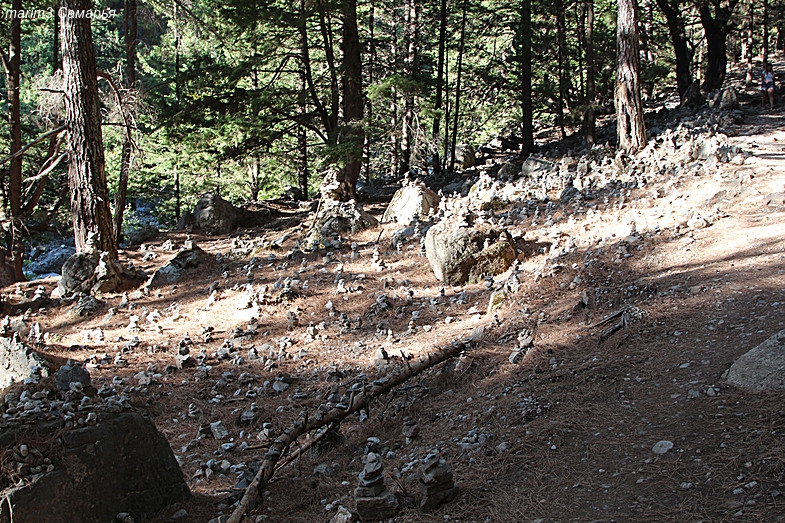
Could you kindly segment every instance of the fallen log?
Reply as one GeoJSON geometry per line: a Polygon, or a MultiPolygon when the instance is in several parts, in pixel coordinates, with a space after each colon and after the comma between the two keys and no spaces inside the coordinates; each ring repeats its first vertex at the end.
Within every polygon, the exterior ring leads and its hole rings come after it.
{"type": "Polygon", "coordinates": [[[375,380],[362,391],[352,395],[347,409],[336,407],[295,422],[289,429],[285,430],[270,446],[264,457],[262,465],[254,478],[247,488],[243,497],[227,521],[227,523],[240,523],[247,512],[253,509],[260,491],[271,479],[284,452],[288,448],[301,436],[329,424],[337,424],[350,415],[367,407],[373,399],[386,393],[424,371],[446,360],[459,355],[476,341],[472,338],[459,342],[453,342],[450,346],[428,355],[413,363],[407,361],[405,366],[397,369],[382,378],[375,380]]]}

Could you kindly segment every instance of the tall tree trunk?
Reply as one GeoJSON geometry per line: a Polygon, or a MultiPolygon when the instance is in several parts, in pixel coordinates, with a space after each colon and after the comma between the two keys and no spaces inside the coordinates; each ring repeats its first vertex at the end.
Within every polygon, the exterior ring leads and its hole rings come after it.
{"type": "Polygon", "coordinates": [[[730,0],[725,6],[721,5],[721,0],[704,1],[699,8],[700,19],[706,36],[707,66],[704,81],[701,87],[704,91],[709,92],[721,88],[725,78],[727,66],[727,55],[726,40],[730,27],[730,20],[738,0],[730,0]],[[712,15],[712,5],[715,9],[712,15]]]}
{"type": "Polygon", "coordinates": [[[676,62],[676,72],[677,88],[680,98],[682,98],[688,87],[692,84],[693,80],[691,69],[692,60],[694,55],[694,49],[689,45],[689,41],[686,34],[684,18],[682,14],[681,6],[682,0],[656,0],[660,9],[666,17],[667,24],[676,62]]]}
{"type": "Polygon", "coordinates": [[[746,65],[745,87],[750,87],[753,82],[753,58],[754,36],[754,6],[755,0],[749,0],[748,4],[748,14],[746,38],[742,44],[742,57],[745,61],[746,65]]]}
{"type": "MultiPolygon", "coordinates": [[[[56,73],[61,68],[60,49],[60,44],[59,39],[60,35],[59,16],[53,16],[53,35],[52,58],[52,74],[56,73]]],[[[56,0],[54,2],[54,9],[57,10],[59,2],[56,0]]]]}
{"type": "Polygon", "coordinates": [[[175,216],[177,221],[179,222],[181,215],[181,199],[180,182],[180,178],[178,169],[178,165],[176,162],[173,168],[174,173],[175,195],[175,216]]]}
{"type": "Polygon", "coordinates": [[[434,114],[432,132],[433,151],[432,158],[432,166],[435,174],[441,173],[440,145],[439,140],[443,99],[444,73],[447,18],[447,0],[441,0],[439,15],[439,32],[436,85],[436,96],[434,106],[434,114]]]}
{"type": "Polygon", "coordinates": [[[643,148],[646,142],[646,135],[644,121],[644,110],[641,102],[639,72],[640,68],[640,60],[638,32],[637,0],[619,0],[618,5],[617,30],[617,77],[615,93],[618,141],[621,149],[634,152],[643,148]]]}
{"type": "Polygon", "coordinates": [[[560,129],[562,139],[566,139],[564,116],[565,100],[567,95],[565,66],[566,58],[566,34],[564,8],[564,4],[560,2],[555,5],[556,9],[557,49],[557,63],[558,89],[556,122],[560,129]]]}
{"type": "Polygon", "coordinates": [[[593,146],[596,142],[595,92],[595,86],[596,72],[594,60],[594,43],[593,36],[594,14],[594,0],[584,0],[586,15],[585,44],[586,76],[586,107],[583,124],[585,138],[588,145],[593,146]]]}
{"type": "Polygon", "coordinates": [[[462,66],[465,44],[465,31],[468,8],[468,0],[463,0],[461,24],[456,79],[455,102],[453,112],[453,125],[451,146],[449,168],[452,171],[455,167],[456,155],[457,135],[460,113],[460,100],[462,72],[462,66]]]}
{"type": "MultiPolygon", "coordinates": [[[[391,131],[390,136],[391,156],[390,177],[394,179],[397,177],[400,171],[401,134],[399,130],[398,91],[394,84],[391,86],[390,99],[390,127],[391,131]]],[[[396,31],[397,22],[394,22],[390,39],[390,51],[393,68],[397,70],[398,62],[398,45],[396,31]]]]}
{"type": "MultiPolygon", "coordinates": [[[[121,243],[123,237],[122,232],[123,219],[126,204],[129,175],[132,163],[133,143],[133,130],[130,126],[131,114],[130,104],[126,103],[126,100],[122,99],[118,101],[125,116],[124,136],[120,172],[114,203],[115,210],[114,219],[114,229],[117,246],[121,243]]],[[[124,19],[124,39],[126,54],[126,69],[127,97],[133,96],[136,82],[136,71],[137,21],[137,0],[125,0],[124,19]]]]}
{"type": "Polygon", "coordinates": [[[531,10],[531,0],[520,0],[520,28],[518,36],[520,40],[519,48],[520,86],[520,97],[522,113],[522,148],[525,156],[534,151],[533,124],[532,81],[532,33],[531,10]]]}
{"type": "MultiPolygon", "coordinates": [[[[368,24],[369,29],[368,52],[369,56],[368,61],[368,84],[373,85],[375,80],[374,75],[376,64],[377,54],[375,38],[375,10],[373,4],[369,5],[368,24]]],[[[366,183],[371,183],[371,177],[370,142],[367,134],[364,139],[363,152],[365,176],[366,183]]],[[[369,98],[366,102],[366,111],[368,120],[372,122],[374,114],[372,101],[369,98]]]]}
{"type": "MultiPolygon", "coordinates": [[[[5,70],[9,112],[10,154],[14,155],[22,149],[21,109],[20,89],[21,79],[21,17],[15,16],[11,18],[10,41],[7,57],[2,57],[5,70]]],[[[7,202],[9,208],[11,221],[9,227],[10,236],[3,262],[7,265],[5,272],[14,281],[24,281],[22,259],[24,251],[21,235],[22,186],[22,154],[12,158],[10,163],[7,202]]],[[[22,12],[22,0],[12,0],[12,10],[16,13],[22,12]]]]}
{"type": "Polygon", "coordinates": [[[348,162],[343,169],[339,180],[340,184],[340,197],[341,201],[356,200],[356,184],[358,180],[361,167],[361,160],[364,138],[364,132],[361,126],[364,110],[364,99],[362,85],[362,70],[361,53],[357,22],[356,0],[346,0],[344,5],[343,36],[342,42],[343,54],[343,113],[345,129],[341,139],[350,149],[348,162]]]}
{"type": "Polygon", "coordinates": [[[304,120],[307,116],[307,87],[305,73],[301,71],[300,76],[300,83],[298,97],[298,115],[301,120],[298,125],[297,129],[298,171],[298,185],[303,199],[307,201],[309,190],[309,176],[307,130],[304,120]]]}
{"type": "Polygon", "coordinates": [[[761,60],[764,64],[768,63],[769,53],[769,17],[768,0],[762,0],[762,31],[761,54],[761,60]]]}
{"type": "MultiPolygon", "coordinates": [[[[117,249],[113,232],[109,198],[105,174],[105,165],[95,59],[90,19],[64,16],[61,21],[62,29],[62,46],[66,119],[69,159],[68,176],[71,195],[71,210],[77,252],[89,250],[88,236],[93,236],[92,244],[97,250],[107,252],[110,259],[117,260],[117,249]]],[[[90,0],[62,0],[61,7],[67,11],[86,11],[92,8],[90,0]]]]}
{"type": "Polygon", "coordinates": [[[404,95],[404,110],[402,122],[401,141],[401,162],[399,174],[405,174],[410,170],[413,136],[413,129],[415,98],[411,87],[416,78],[417,27],[418,17],[416,0],[406,0],[405,30],[406,34],[406,51],[404,63],[406,74],[410,82],[409,87],[404,95]]]}

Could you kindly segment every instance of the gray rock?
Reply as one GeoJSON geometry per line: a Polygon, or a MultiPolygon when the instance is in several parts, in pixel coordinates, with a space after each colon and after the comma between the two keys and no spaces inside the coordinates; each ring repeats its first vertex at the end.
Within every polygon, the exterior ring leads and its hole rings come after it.
{"type": "Polygon", "coordinates": [[[781,330],[759,345],[741,356],[734,362],[728,371],[726,377],[728,383],[744,390],[755,392],[774,391],[780,392],[785,390],[785,330],[781,330]]]}
{"type": "Polygon", "coordinates": [[[189,248],[185,248],[178,252],[172,260],[162,267],[155,271],[146,284],[149,287],[157,287],[170,284],[179,280],[187,269],[196,268],[211,259],[210,255],[194,244],[189,248]]]}
{"type": "Polygon", "coordinates": [[[701,107],[706,101],[701,91],[699,81],[694,81],[687,89],[682,98],[681,103],[682,107],[695,108],[701,107]]]}
{"type": "Polygon", "coordinates": [[[61,367],[55,374],[55,379],[57,386],[60,390],[70,390],[70,383],[79,383],[83,386],[88,386],[91,382],[90,376],[87,370],[83,368],[81,364],[69,360],[66,364],[61,367]]]}
{"type": "Polygon", "coordinates": [[[656,443],[652,448],[652,452],[657,455],[662,455],[666,453],[673,448],[674,444],[668,440],[661,440],[656,443]]]}
{"type": "Polygon", "coordinates": [[[722,110],[731,110],[739,108],[738,97],[736,91],[734,87],[730,86],[723,89],[721,93],[719,104],[719,108],[722,110]]]}
{"type": "Polygon", "coordinates": [[[221,420],[214,422],[210,423],[210,429],[213,436],[216,440],[220,440],[229,437],[229,433],[221,420]]]}
{"type": "Polygon", "coordinates": [[[556,165],[549,161],[532,156],[524,161],[521,168],[521,175],[525,177],[530,177],[553,171],[556,169],[556,165]]]}
{"type": "Polygon", "coordinates": [[[438,207],[440,197],[433,191],[427,187],[422,182],[414,181],[406,184],[395,193],[381,220],[382,223],[395,222],[405,225],[409,225],[415,218],[425,219],[431,209],[438,207]]]}
{"type": "Polygon", "coordinates": [[[58,287],[59,296],[68,296],[80,292],[87,293],[100,292],[115,292],[122,284],[123,269],[117,262],[109,260],[107,253],[87,252],[78,252],[66,260],[62,267],[62,275],[58,287]]]}
{"type": "Polygon", "coordinates": [[[419,480],[420,484],[421,497],[420,508],[426,512],[430,512],[442,505],[451,501],[457,497],[458,489],[453,480],[451,468],[447,461],[440,458],[438,453],[433,453],[426,457],[420,471],[420,476],[419,480]]]}
{"type": "Polygon", "coordinates": [[[239,210],[230,203],[223,199],[219,194],[211,193],[205,193],[198,201],[193,211],[195,227],[210,235],[217,235],[229,233],[236,228],[241,214],[239,210]]]}
{"type": "MultiPolygon", "coordinates": [[[[361,205],[354,201],[345,202],[323,197],[319,211],[311,228],[305,236],[304,245],[309,249],[315,246],[323,246],[329,244],[334,237],[350,233],[354,234],[374,226],[379,222],[375,218],[363,210],[361,205]]],[[[329,194],[329,190],[322,187],[329,194]]]]}
{"type": "Polygon", "coordinates": [[[476,154],[474,148],[468,144],[463,143],[461,144],[457,144],[455,152],[455,163],[452,168],[455,170],[472,168],[476,163],[476,154]]]}
{"type": "Polygon", "coordinates": [[[8,338],[0,337],[0,389],[5,388],[14,383],[23,381],[29,377],[35,368],[41,376],[49,376],[49,364],[37,352],[12,338],[8,338]]]}
{"type": "Polygon", "coordinates": [[[354,523],[356,520],[351,512],[347,508],[343,506],[339,506],[336,513],[330,521],[329,523],[354,523]]]}
{"type": "Polygon", "coordinates": [[[375,497],[357,498],[356,501],[357,512],[361,521],[377,521],[389,519],[395,517],[400,511],[400,504],[396,494],[386,489],[381,495],[375,497]]]}
{"type": "Polygon", "coordinates": [[[151,224],[144,224],[138,228],[129,231],[124,234],[126,243],[130,245],[138,245],[152,240],[156,238],[160,232],[158,228],[151,224]]]}
{"type": "Polygon", "coordinates": [[[437,279],[449,285],[460,285],[482,281],[487,274],[496,275],[506,271],[516,258],[516,252],[512,241],[507,234],[502,234],[502,240],[496,241],[500,236],[499,231],[488,227],[463,227],[457,219],[449,219],[440,222],[428,230],[425,238],[426,256],[437,279]],[[495,242],[484,248],[486,240],[495,242]]]}
{"type": "Polygon", "coordinates": [[[135,413],[106,415],[97,425],[64,432],[61,436],[63,457],[53,471],[40,475],[28,484],[7,489],[3,494],[8,502],[0,505],[0,521],[12,521],[8,506],[13,506],[13,521],[34,521],[38,523],[61,523],[79,521],[114,521],[119,513],[125,512],[138,521],[148,519],[168,506],[191,496],[166,438],[157,430],[150,419],[135,413]]]}

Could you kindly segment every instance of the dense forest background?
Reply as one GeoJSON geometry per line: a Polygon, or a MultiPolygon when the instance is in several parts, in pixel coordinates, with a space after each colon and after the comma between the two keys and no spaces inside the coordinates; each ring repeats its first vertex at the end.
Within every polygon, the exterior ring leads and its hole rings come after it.
{"type": "MultiPolygon", "coordinates": [[[[758,82],[760,61],[785,46],[785,3],[781,0],[702,0],[584,1],[408,0],[361,2],[353,0],[221,0],[125,0],[91,6],[96,15],[91,22],[96,61],[109,194],[115,209],[148,207],[163,225],[173,225],[204,191],[216,191],[238,203],[280,196],[291,185],[302,198],[315,195],[325,170],[359,161],[359,183],[403,175],[433,173],[454,167],[457,144],[480,145],[501,134],[526,154],[542,143],[532,137],[541,129],[554,124],[563,137],[577,133],[589,144],[595,143],[594,115],[613,115],[617,73],[617,8],[634,9],[642,102],[660,106],[665,95],[682,95],[695,80],[708,92],[722,86],[727,61],[749,63],[750,82],[758,82]]],[[[21,157],[21,188],[10,173],[12,162],[3,154],[2,187],[5,217],[21,216],[28,232],[69,224],[67,165],[62,127],[64,118],[62,53],[70,43],[62,41],[58,3],[34,0],[4,2],[1,34],[4,68],[0,150],[11,154],[34,141],[21,157]],[[19,94],[19,122],[13,116],[13,93],[19,94]],[[19,19],[8,14],[21,9],[27,14],[19,19]],[[13,44],[15,21],[20,43],[13,44]],[[21,74],[14,77],[14,58],[21,74]]],[[[137,217],[128,211],[125,221],[115,219],[116,230],[136,226],[137,217]]]]}

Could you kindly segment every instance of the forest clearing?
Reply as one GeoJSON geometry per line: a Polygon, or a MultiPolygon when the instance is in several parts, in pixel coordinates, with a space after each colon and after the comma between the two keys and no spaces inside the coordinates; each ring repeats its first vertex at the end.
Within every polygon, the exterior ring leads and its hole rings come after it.
{"type": "MultiPolygon", "coordinates": [[[[48,16],[47,8],[8,18],[3,142],[11,154],[3,160],[4,243],[0,248],[0,370],[1,522],[412,522],[782,521],[785,483],[785,414],[785,116],[782,93],[782,3],[658,1],[586,2],[506,6],[466,1],[427,6],[411,0],[387,9],[353,1],[282,6],[190,2],[92,5],[81,0],[63,0],[60,8],[92,16],[48,16]],[[765,63],[773,64],[774,103],[766,91],[765,63]],[[440,30],[423,35],[427,20],[440,30]],[[512,85],[499,80],[514,69],[512,85]]],[[[9,14],[32,8],[15,0],[9,14]]]]}

